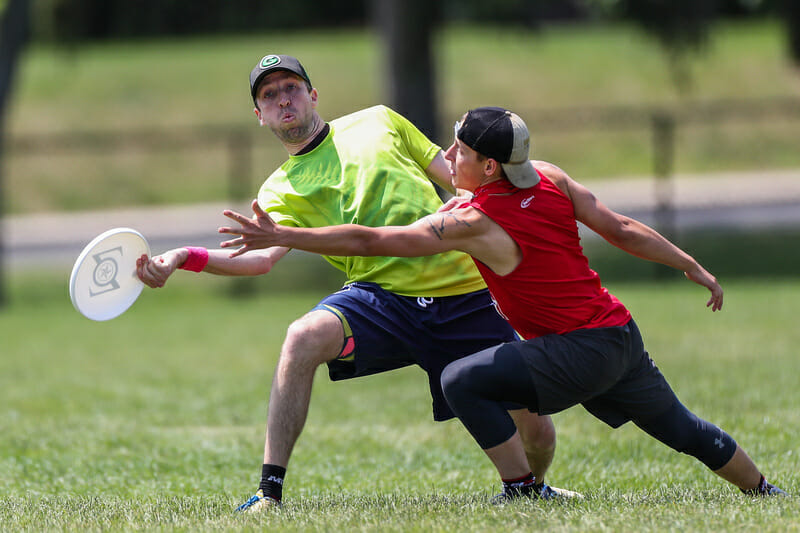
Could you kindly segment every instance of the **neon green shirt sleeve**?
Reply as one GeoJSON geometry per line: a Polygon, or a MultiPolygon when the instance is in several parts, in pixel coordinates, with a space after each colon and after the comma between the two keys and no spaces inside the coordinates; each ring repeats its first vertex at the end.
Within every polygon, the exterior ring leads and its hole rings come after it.
{"type": "Polygon", "coordinates": [[[390,109],[386,108],[387,113],[403,143],[408,150],[411,156],[423,170],[427,168],[441,149],[438,145],[434,144],[423,134],[407,119],[401,115],[390,109]]]}

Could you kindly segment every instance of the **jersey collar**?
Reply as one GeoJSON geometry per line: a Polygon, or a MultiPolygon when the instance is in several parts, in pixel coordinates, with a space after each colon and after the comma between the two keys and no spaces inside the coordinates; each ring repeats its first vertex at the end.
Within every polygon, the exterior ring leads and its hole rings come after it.
{"type": "Polygon", "coordinates": [[[322,129],[315,137],[312,141],[301,150],[297,153],[293,155],[297,156],[304,155],[310,152],[314,149],[321,144],[328,134],[330,130],[330,125],[327,122],[322,129]]]}
{"type": "Polygon", "coordinates": [[[506,194],[515,192],[517,189],[511,182],[506,179],[500,179],[478,187],[473,193],[473,199],[474,199],[480,196],[487,196],[491,194],[506,194]]]}

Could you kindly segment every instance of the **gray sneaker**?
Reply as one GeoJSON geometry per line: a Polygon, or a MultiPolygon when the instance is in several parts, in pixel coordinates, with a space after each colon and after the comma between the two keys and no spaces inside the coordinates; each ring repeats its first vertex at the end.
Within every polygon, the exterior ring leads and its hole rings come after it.
{"type": "Polygon", "coordinates": [[[770,496],[788,496],[788,493],[777,487],[771,484],[769,485],[768,494],[770,496]]]}
{"type": "Polygon", "coordinates": [[[785,491],[770,483],[762,476],[758,487],[751,489],[739,489],[745,494],[749,496],[764,496],[762,497],[775,496],[788,497],[788,495],[785,491]]]}
{"type": "Polygon", "coordinates": [[[767,482],[764,491],[759,495],[764,496],[777,496],[786,497],[789,495],[785,491],[772,484],[767,482]]]}

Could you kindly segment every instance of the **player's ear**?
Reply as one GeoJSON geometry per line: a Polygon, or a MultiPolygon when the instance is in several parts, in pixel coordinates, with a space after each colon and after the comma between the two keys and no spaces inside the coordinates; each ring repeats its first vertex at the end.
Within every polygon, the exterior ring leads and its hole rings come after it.
{"type": "Polygon", "coordinates": [[[260,125],[264,125],[261,113],[258,107],[254,107],[254,109],[253,110],[258,119],[260,125]]]}
{"type": "Polygon", "coordinates": [[[312,108],[316,108],[318,99],[318,93],[316,88],[313,88],[310,92],[311,104],[312,102],[312,108]]]}
{"type": "Polygon", "coordinates": [[[487,158],[485,162],[484,170],[485,176],[493,176],[499,169],[500,165],[495,159],[491,158],[487,158]]]}

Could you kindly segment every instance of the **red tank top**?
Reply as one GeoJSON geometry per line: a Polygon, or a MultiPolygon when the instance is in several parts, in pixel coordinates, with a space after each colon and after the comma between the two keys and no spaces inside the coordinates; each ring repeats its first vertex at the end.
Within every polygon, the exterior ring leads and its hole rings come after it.
{"type": "Polygon", "coordinates": [[[468,204],[480,210],[498,224],[516,241],[522,252],[522,260],[515,270],[505,276],[499,276],[479,261],[475,261],[500,311],[518,332],[527,339],[553,333],[563,334],[577,329],[620,326],[628,322],[632,316],[621,302],[601,286],[599,275],[589,268],[588,260],[582,250],[572,203],[554,183],[540,173],[541,180],[535,187],[520,190],[505,180],[493,182],[477,189],[468,204]]]}

